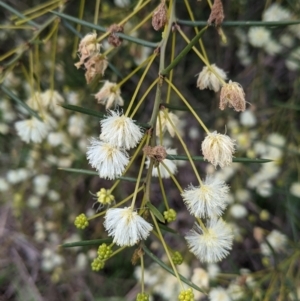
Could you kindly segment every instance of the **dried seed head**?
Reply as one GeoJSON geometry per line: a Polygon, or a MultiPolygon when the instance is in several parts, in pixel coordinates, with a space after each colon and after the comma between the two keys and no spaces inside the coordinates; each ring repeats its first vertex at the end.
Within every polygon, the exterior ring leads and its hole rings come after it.
{"type": "Polygon", "coordinates": [[[214,0],[214,3],[212,7],[210,16],[207,22],[210,26],[213,22],[214,23],[216,27],[220,27],[223,21],[225,16],[224,17],[223,5],[221,1],[222,0],[214,0]]]}
{"type": "Polygon", "coordinates": [[[168,20],[167,15],[167,8],[165,4],[165,1],[163,0],[157,8],[153,13],[152,20],[152,24],[153,28],[157,31],[164,27],[168,20]]]}
{"type": "Polygon", "coordinates": [[[145,146],[143,149],[144,154],[150,158],[154,159],[157,162],[161,162],[166,158],[167,154],[166,149],[162,146],[158,146],[160,145],[153,147],[149,146],[145,146]]]}
{"type": "Polygon", "coordinates": [[[220,95],[220,102],[219,109],[224,110],[226,106],[233,107],[235,111],[239,112],[241,111],[245,111],[246,107],[245,95],[244,91],[242,87],[239,83],[235,82],[232,82],[230,79],[229,83],[226,84],[222,87],[220,95]]]}
{"type": "Polygon", "coordinates": [[[120,32],[123,33],[124,31],[124,27],[121,25],[116,24],[112,24],[108,29],[108,30],[110,33],[108,40],[109,44],[115,47],[116,47],[120,46],[123,40],[123,39],[119,37],[116,33],[120,32]]]}

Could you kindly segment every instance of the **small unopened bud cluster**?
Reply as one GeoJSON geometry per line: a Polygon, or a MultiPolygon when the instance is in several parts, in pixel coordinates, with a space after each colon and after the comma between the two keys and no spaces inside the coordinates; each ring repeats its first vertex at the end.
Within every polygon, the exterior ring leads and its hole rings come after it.
{"type": "Polygon", "coordinates": [[[112,253],[111,246],[108,246],[108,245],[104,243],[100,245],[97,252],[98,256],[97,258],[101,260],[105,260],[109,258],[110,257],[112,253]]]}
{"type": "Polygon", "coordinates": [[[143,293],[138,293],[137,298],[136,296],[136,301],[149,301],[149,294],[143,293]]]}
{"type": "Polygon", "coordinates": [[[180,292],[180,293],[178,297],[179,301],[195,301],[193,292],[191,288],[188,289],[180,292]]]}
{"type": "Polygon", "coordinates": [[[165,220],[169,223],[176,220],[177,214],[175,210],[174,209],[170,209],[166,211],[164,211],[164,216],[165,220]]]}
{"type": "Polygon", "coordinates": [[[172,256],[172,260],[175,265],[181,265],[183,261],[183,258],[181,254],[177,251],[175,252],[174,252],[172,256]]]}
{"type": "Polygon", "coordinates": [[[105,264],[105,262],[99,258],[97,258],[99,257],[95,258],[91,264],[91,267],[93,271],[98,271],[104,268],[105,264]]]}
{"type": "Polygon", "coordinates": [[[101,204],[106,205],[110,205],[113,201],[114,203],[115,197],[111,194],[110,190],[106,190],[105,188],[101,188],[100,191],[98,191],[96,195],[97,197],[97,201],[101,204]]]}
{"type": "Polygon", "coordinates": [[[77,227],[75,228],[81,229],[85,229],[89,224],[88,220],[85,214],[83,213],[81,214],[75,218],[74,225],[77,227]]]}
{"type": "Polygon", "coordinates": [[[104,268],[105,264],[105,260],[106,260],[110,257],[112,253],[111,246],[108,246],[108,245],[104,243],[100,245],[97,251],[97,255],[98,255],[93,261],[91,264],[91,267],[93,271],[98,271],[104,268]]]}

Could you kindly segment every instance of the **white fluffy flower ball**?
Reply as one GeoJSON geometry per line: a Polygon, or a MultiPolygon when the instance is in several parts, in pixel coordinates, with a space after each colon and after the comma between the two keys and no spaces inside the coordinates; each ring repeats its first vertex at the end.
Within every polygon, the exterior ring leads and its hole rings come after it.
{"type": "Polygon", "coordinates": [[[295,196],[299,198],[300,198],[300,184],[299,182],[296,182],[292,183],[292,184],[290,188],[290,193],[295,196]]]}
{"type": "Polygon", "coordinates": [[[213,288],[209,293],[209,300],[212,301],[231,301],[232,299],[231,300],[230,296],[225,289],[221,287],[216,287],[218,288],[213,288]]]}
{"type": "Polygon", "coordinates": [[[135,123],[132,119],[123,115],[119,112],[115,111],[109,111],[109,115],[104,119],[100,121],[102,131],[101,132],[100,139],[104,141],[108,142],[112,145],[120,148],[129,149],[135,147],[141,139],[143,135],[141,128],[137,125],[135,123]]]}
{"type": "Polygon", "coordinates": [[[214,64],[212,64],[210,69],[206,66],[205,65],[200,73],[199,73],[197,81],[197,87],[201,90],[208,88],[208,89],[213,90],[215,91],[213,92],[217,92],[221,89],[222,83],[219,78],[226,80],[227,76],[225,72],[214,64]],[[215,73],[216,74],[218,75],[216,77],[215,73]]]}
{"type": "Polygon", "coordinates": [[[34,117],[31,118],[26,120],[18,121],[15,123],[15,127],[17,131],[18,136],[25,142],[28,143],[30,142],[39,143],[46,137],[50,129],[49,125],[46,123],[41,121],[34,117]]]}
{"type": "Polygon", "coordinates": [[[257,120],[256,117],[251,110],[246,110],[240,114],[240,121],[242,125],[248,127],[252,127],[256,125],[257,124],[257,120]]]}
{"type": "Polygon", "coordinates": [[[188,233],[185,237],[188,243],[190,250],[200,261],[207,262],[217,262],[221,260],[226,257],[229,253],[229,251],[232,247],[232,243],[233,237],[231,228],[221,219],[208,219],[206,227],[204,230],[200,225],[196,224],[195,228],[188,233]]]}
{"type": "MultiPolygon", "coordinates": [[[[272,230],[270,234],[266,237],[266,239],[271,246],[275,252],[279,252],[284,250],[288,240],[286,235],[277,230],[272,230]]],[[[262,243],[260,247],[261,247],[261,250],[264,255],[270,255],[273,253],[272,252],[268,244],[266,243],[262,243]]]]}
{"type": "Polygon", "coordinates": [[[268,7],[263,14],[263,21],[279,21],[288,20],[291,18],[291,14],[288,10],[276,3],[274,3],[268,7]]]}
{"type": "Polygon", "coordinates": [[[124,208],[114,208],[108,209],[105,218],[104,226],[108,232],[109,236],[113,236],[113,242],[120,246],[131,246],[135,245],[139,241],[145,239],[149,236],[150,232],[152,229],[152,225],[146,221],[136,212],[130,207],[124,208]]]}
{"type": "Polygon", "coordinates": [[[220,216],[225,208],[226,208],[228,195],[229,191],[229,187],[222,181],[216,178],[211,177],[207,177],[203,184],[198,187],[191,185],[183,191],[182,196],[185,204],[192,215],[202,218],[211,217],[215,215],[220,216]]]}
{"type": "Polygon", "coordinates": [[[240,219],[245,218],[248,213],[247,209],[243,205],[239,204],[235,204],[230,207],[230,212],[231,216],[237,219],[240,219]]]}
{"type": "Polygon", "coordinates": [[[216,167],[218,164],[222,168],[231,164],[232,162],[233,153],[235,152],[235,141],[228,136],[227,135],[219,134],[215,131],[213,133],[209,133],[206,137],[202,143],[202,150],[204,157],[204,159],[208,161],[216,167]]]}
{"type": "Polygon", "coordinates": [[[87,153],[87,158],[89,161],[90,165],[98,171],[100,177],[105,178],[112,180],[119,176],[121,176],[125,168],[129,161],[127,153],[114,146],[109,143],[93,138],[90,143],[87,153]]]}
{"type": "Polygon", "coordinates": [[[270,41],[271,35],[270,31],[268,30],[264,27],[251,27],[248,33],[249,43],[254,47],[260,48],[263,47],[270,41]]]}

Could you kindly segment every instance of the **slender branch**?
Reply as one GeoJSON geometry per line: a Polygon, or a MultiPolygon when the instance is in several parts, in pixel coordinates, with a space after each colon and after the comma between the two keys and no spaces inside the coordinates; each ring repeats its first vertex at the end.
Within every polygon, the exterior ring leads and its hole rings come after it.
{"type": "MultiPolygon", "coordinates": [[[[184,0],[186,6],[190,17],[193,22],[195,21],[194,15],[188,0],[184,0]]],[[[202,41],[202,39],[199,39],[200,48],[201,48],[203,54],[207,61],[209,61],[208,57],[206,53],[204,45],[202,41]]],[[[197,27],[195,25],[194,29],[196,34],[198,34],[199,31],[197,27]]]]}
{"type": "Polygon", "coordinates": [[[161,75],[164,76],[168,74],[186,55],[198,41],[202,35],[206,30],[209,27],[207,26],[200,31],[199,32],[191,41],[180,53],[172,62],[170,65],[160,72],[161,75]]]}
{"type": "Polygon", "coordinates": [[[41,117],[37,114],[37,112],[33,110],[25,103],[21,100],[7,88],[3,85],[0,85],[0,89],[9,96],[13,100],[18,104],[24,108],[28,111],[30,115],[35,117],[42,121],[41,117]]]}
{"type": "Polygon", "coordinates": [[[16,25],[22,25],[30,20],[32,20],[44,15],[50,11],[56,9],[59,5],[60,7],[60,3],[57,2],[53,4],[52,3],[51,7],[48,7],[42,10],[40,10],[36,12],[32,15],[28,17],[25,19],[16,21],[15,24],[16,25]]]}
{"type": "MultiPolygon", "coordinates": [[[[50,25],[53,21],[57,19],[57,17],[55,16],[51,16],[45,23],[38,27],[38,31],[36,31],[34,35],[32,37],[28,42],[28,44],[30,44],[34,42],[36,38],[40,35],[42,31],[50,25]]],[[[17,55],[8,62],[2,66],[5,68],[19,60],[21,56],[22,56],[24,51],[28,49],[28,47],[24,47],[17,55]]],[[[1,1],[0,4],[1,6],[1,1]]]]}
{"type": "MultiPolygon", "coordinates": [[[[73,45],[72,58],[76,58],[77,50],[79,39],[79,37],[77,36],[75,36],[73,45]]],[[[79,19],[81,19],[83,18],[84,10],[85,0],[80,0],[78,16],[79,19]]],[[[82,24],[78,23],[76,25],[76,29],[79,33],[81,30],[81,25],[82,24]]]]}
{"type": "MultiPolygon", "coordinates": [[[[153,55],[149,57],[149,60],[148,64],[143,73],[142,76],[141,76],[137,86],[131,99],[127,109],[126,110],[125,116],[129,116],[128,115],[134,103],[134,101],[138,93],[146,75],[154,60],[156,56],[156,54],[151,54],[153,55]]],[[[143,62],[141,65],[142,65],[145,63],[143,62]]],[[[139,69],[140,66],[136,68],[139,69]]],[[[147,62],[148,60],[148,59],[146,60],[147,62]]]]}
{"type": "MultiPolygon", "coordinates": [[[[4,8],[17,16],[22,19],[27,19],[27,17],[22,14],[21,13],[10,6],[2,1],[0,1],[0,6],[4,8]]],[[[36,22],[29,20],[28,19],[27,23],[32,26],[33,26],[37,29],[39,29],[40,26],[36,22]]]]}
{"type": "Polygon", "coordinates": [[[172,88],[182,100],[189,109],[190,111],[194,116],[199,123],[206,132],[207,134],[211,133],[209,131],[200,117],[196,113],[193,108],[180,92],[167,78],[165,79],[168,84],[171,85],[172,88]]]}
{"type": "MultiPolygon", "coordinates": [[[[264,21],[225,21],[222,23],[222,27],[232,27],[241,26],[245,27],[258,26],[272,27],[279,26],[286,26],[290,25],[299,24],[300,20],[294,20],[292,21],[264,21]]],[[[207,25],[207,21],[197,21],[183,20],[177,19],[177,23],[181,25],[193,26],[203,26],[207,25]]]]}
{"type": "MultiPolygon", "coordinates": [[[[68,14],[59,13],[55,11],[52,11],[50,12],[58,16],[59,16],[64,19],[80,24],[89,28],[97,30],[101,32],[107,32],[107,29],[104,27],[87,22],[71,16],[67,15],[68,14]]],[[[145,40],[140,39],[121,33],[116,33],[116,35],[125,40],[127,40],[135,43],[141,45],[152,48],[157,48],[158,44],[158,41],[157,43],[149,42],[145,40]]]]}
{"type": "MultiPolygon", "coordinates": [[[[264,159],[256,158],[258,159],[245,158],[241,157],[239,158],[233,158],[233,162],[253,163],[260,163],[258,164],[264,163],[268,163],[274,161],[270,159],[264,159]]],[[[167,154],[166,159],[171,160],[177,160],[188,161],[189,159],[187,156],[183,155],[168,155],[167,154]]],[[[195,161],[203,162],[205,161],[203,157],[201,156],[191,156],[192,160],[195,161]]]]}
{"type": "Polygon", "coordinates": [[[173,270],[176,277],[177,278],[182,290],[184,290],[183,283],[182,285],[181,279],[179,276],[179,274],[175,266],[170,253],[163,237],[160,230],[156,219],[152,212],[150,211],[151,216],[154,223],[159,236],[159,238],[164,248],[170,264],[173,270]]]}
{"type": "MultiPolygon", "coordinates": [[[[175,1],[170,0],[169,9],[170,15],[168,23],[165,27],[162,40],[160,43],[160,53],[159,72],[164,68],[165,57],[166,45],[168,41],[172,26],[175,19],[175,12],[174,14],[175,6],[175,1]]],[[[150,144],[153,148],[156,144],[156,124],[157,116],[159,112],[159,109],[161,101],[161,84],[160,79],[157,84],[156,94],[155,97],[154,104],[151,117],[149,123],[152,129],[152,135],[150,144]]],[[[150,190],[152,175],[153,165],[153,160],[151,159],[146,177],[144,199],[146,200],[150,200],[150,190]]]]}

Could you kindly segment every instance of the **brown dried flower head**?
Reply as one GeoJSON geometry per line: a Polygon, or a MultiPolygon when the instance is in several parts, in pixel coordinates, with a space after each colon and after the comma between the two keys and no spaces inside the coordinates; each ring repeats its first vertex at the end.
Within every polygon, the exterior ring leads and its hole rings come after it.
{"type": "Polygon", "coordinates": [[[121,25],[116,24],[112,24],[108,29],[108,30],[110,33],[108,40],[109,44],[115,47],[116,47],[120,46],[123,40],[123,39],[119,37],[116,33],[120,33],[119,32],[123,33],[124,31],[124,27],[121,25]]]}
{"type": "Polygon", "coordinates": [[[90,33],[85,36],[82,39],[79,44],[78,50],[80,58],[80,59],[81,60],[74,65],[78,68],[77,69],[81,67],[90,56],[100,52],[101,44],[97,43],[97,37],[96,33],[90,33]]]}
{"type": "Polygon", "coordinates": [[[89,33],[82,38],[79,44],[78,51],[81,55],[88,55],[97,48],[100,44],[97,44],[97,34],[95,33],[89,33]]]}
{"type": "Polygon", "coordinates": [[[149,146],[145,146],[143,149],[144,154],[150,158],[154,159],[158,163],[163,161],[166,158],[167,154],[166,149],[162,146],[156,146],[152,147],[148,145],[149,146]]]}
{"type": "Polygon", "coordinates": [[[221,0],[214,0],[214,3],[212,7],[210,16],[207,22],[210,26],[213,22],[214,23],[216,27],[220,27],[223,21],[225,16],[224,17],[223,5],[221,0]]]}
{"type": "Polygon", "coordinates": [[[85,77],[86,77],[87,84],[91,83],[91,82],[97,75],[101,75],[103,76],[106,69],[108,65],[108,63],[106,59],[102,54],[98,53],[90,57],[84,64],[84,65],[86,69],[85,77]]]}
{"type": "Polygon", "coordinates": [[[158,31],[162,28],[164,27],[168,20],[167,13],[167,8],[165,4],[165,1],[163,0],[157,8],[153,13],[152,20],[152,25],[155,30],[158,31]]]}
{"type": "Polygon", "coordinates": [[[222,111],[223,110],[225,109],[228,104],[229,107],[233,107],[235,111],[239,112],[241,111],[245,111],[246,107],[245,95],[244,91],[242,87],[239,83],[235,82],[232,82],[230,79],[229,83],[226,84],[222,87],[220,95],[220,103],[219,107],[222,111]]]}
{"type": "Polygon", "coordinates": [[[142,255],[143,257],[144,253],[143,248],[142,250],[140,246],[139,248],[135,249],[135,250],[132,256],[131,263],[134,265],[136,265],[140,259],[142,255]]]}

